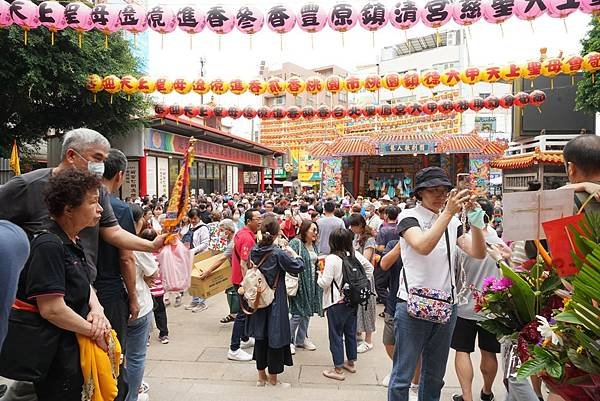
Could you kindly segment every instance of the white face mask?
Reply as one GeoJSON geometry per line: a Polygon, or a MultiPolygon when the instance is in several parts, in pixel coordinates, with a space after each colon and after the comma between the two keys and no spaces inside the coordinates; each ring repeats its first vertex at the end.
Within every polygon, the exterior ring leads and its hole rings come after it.
{"type": "Polygon", "coordinates": [[[99,176],[103,176],[105,168],[104,163],[105,162],[100,162],[90,161],[85,158],[80,154],[77,151],[73,150],[77,155],[88,163],[88,171],[92,174],[99,176]]]}

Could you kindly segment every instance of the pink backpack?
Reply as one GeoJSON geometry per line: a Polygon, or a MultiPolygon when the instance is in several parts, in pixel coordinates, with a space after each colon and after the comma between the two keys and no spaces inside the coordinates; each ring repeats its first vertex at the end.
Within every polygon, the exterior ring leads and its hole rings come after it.
{"type": "Polygon", "coordinates": [[[178,239],[175,244],[164,246],[157,255],[160,273],[165,291],[185,291],[190,287],[192,264],[193,258],[189,249],[178,239]]]}

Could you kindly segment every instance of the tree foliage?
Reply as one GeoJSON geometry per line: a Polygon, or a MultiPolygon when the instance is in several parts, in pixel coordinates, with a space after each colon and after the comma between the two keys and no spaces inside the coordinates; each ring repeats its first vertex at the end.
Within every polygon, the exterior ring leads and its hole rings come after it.
{"type": "MultiPolygon", "coordinates": [[[[591,73],[584,73],[584,78],[578,82],[576,105],[577,110],[583,111],[589,113],[593,113],[600,112],[600,74],[596,73],[594,78],[591,73]]],[[[582,41],[582,55],[593,51],[600,52],[600,17],[593,17],[590,24],[591,28],[587,35],[582,41]]]]}
{"type": "Polygon", "coordinates": [[[127,74],[139,74],[139,62],[132,54],[129,42],[120,33],[110,34],[108,50],[104,45],[105,35],[96,31],[84,33],[82,49],[78,44],[78,34],[69,28],[56,34],[55,45],[51,46],[50,32],[43,28],[29,32],[28,45],[24,45],[23,30],[15,25],[0,31],[0,154],[7,156],[14,137],[20,143],[36,144],[52,127],[58,134],[73,128],[85,127],[97,130],[109,138],[127,133],[131,129],[141,124],[150,104],[141,94],[132,95],[129,100],[123,93],[113,96],[112,105],[108,93],[99,93],[95,103],[92,94],[84,88],[89,74],[95,73],[101,76],[112,74],[119,76],[127,74]]]}

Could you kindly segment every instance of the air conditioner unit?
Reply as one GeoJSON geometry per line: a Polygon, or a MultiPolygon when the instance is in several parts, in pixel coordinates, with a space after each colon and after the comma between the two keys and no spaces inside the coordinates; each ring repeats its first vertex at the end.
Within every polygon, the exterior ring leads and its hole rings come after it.
{"type": "Polygon", "coordinates": [[[456,31],[446,32],[447,46],[455,46],[458,44],[457,41],[457,33],[456,31]]]}

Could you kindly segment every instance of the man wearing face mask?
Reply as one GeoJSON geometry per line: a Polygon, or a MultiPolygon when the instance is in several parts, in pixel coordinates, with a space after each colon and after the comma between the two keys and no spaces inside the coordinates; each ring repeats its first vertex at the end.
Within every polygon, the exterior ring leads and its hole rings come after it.
{"type": "MultiPolygon", "coordinates": [[[[101,176],[104,172],[104,161],[107,157],[110,147],[108,140],[98,132],[89,129],[81,128],[67,132],[64,137],[61,154],[61,163],[55,168],[43,168],[13,178],[0,188],[0,201],[3,206],[0,210],[0,219],[8,220],[24,229],[30,238],[45,227],[50,220],[48,210],[44,205],[43,197],[46,185],[51,177],[61,171],[73,168],[89,171],[101,176]]],[[[140,238],[126,231],[119,226],[110,203],[109,194],[105,187],[101,187],[99,202],[103,210],[98,225],[82,230],[79,235],[90,270],[91,282],[95,280],[97,271],[96,267],[99,238],[118,248],[150,252],[162,248],[165,236],[159,236],[152,242],[140,238]]],[[[36,399],[33,387],[29,382],[15,382],[2,401],[23,401],[36,399]]],[[[100,318],[90,314],[88,321],[100,318]]]]}
{"type": "Polygon", "coordinates": [[[372,204],[368,204],[365,209],[366,213],[366,221],[367,225],[371,227],[375,232],[378,232],[382,224],[383,224],[383,220],[378,215],[374,205],[372,204]]]}

